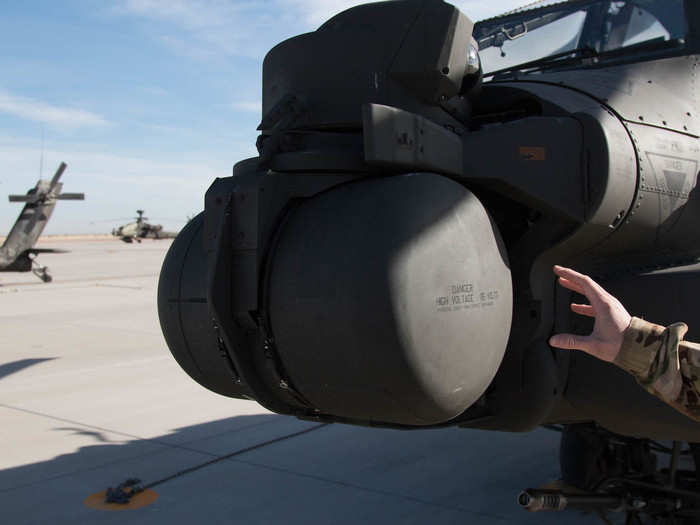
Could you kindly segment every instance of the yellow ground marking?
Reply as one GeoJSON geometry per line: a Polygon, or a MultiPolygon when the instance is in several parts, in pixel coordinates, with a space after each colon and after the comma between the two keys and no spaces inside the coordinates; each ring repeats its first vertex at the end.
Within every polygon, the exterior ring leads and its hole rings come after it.
{"type": "Polygon", "coordinates": [[[155,502],[159,497],[158,493],[150,489],[145,490],[132,496],[129,502],[125,504],[109,503],[105,503],[106,491],[102,491],[87,497],[83,503],[88,507],[99,510],[113,511],[132,510],[142,508],[155,502]]]}

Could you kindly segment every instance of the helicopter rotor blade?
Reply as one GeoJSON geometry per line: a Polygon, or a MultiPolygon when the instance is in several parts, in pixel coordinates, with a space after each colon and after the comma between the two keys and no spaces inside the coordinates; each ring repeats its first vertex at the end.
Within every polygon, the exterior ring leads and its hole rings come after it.
{"type": "Polygon", "coordinates": [[[64,172],[67,166],[65,162],[61,162],[57,170],[52,178],[50,183],[49,192],[53,190],[58,183],[60,178],[64,172]]]}
{"type": "Polygon", "coordinates": [[[10,195],[8,196],[9,200],[9,202],[32,202],[36,201],[36,196],[33,194],[29,195],[10,195]]]}
{"type": "Polygon", "coordinates": [[[59,200],[84,200],[85,198],[85,194],[83,193],[62,193],[57,196],[58,201],[59,200]]]}

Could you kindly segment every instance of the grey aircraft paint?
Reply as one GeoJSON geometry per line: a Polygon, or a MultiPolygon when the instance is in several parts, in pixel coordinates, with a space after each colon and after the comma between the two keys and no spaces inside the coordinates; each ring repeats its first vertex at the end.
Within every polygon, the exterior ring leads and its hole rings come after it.
{"type": "Polygon", "coordinates": [[[50,218],[58,200],[84,200],[84,193],[62,193],[63,184],[59,181],[67,166],[62,162],[50,181],[40,179],[34,187],[28,191],[26,195],[9,195],[9,202],[25,202],[19,216],[0,248],[0,272],[26,272],[31,271],[45,282],[50,282],[52,279],[46,268],[39,265],[36,260],[36,256],[41,253],[59,253],[61,250],[39,249],[34,247],[50,218]]]}
{"type": "MultiPolygon", "coordinates": [[[[668,498],[649,459],[649,438],[700,442],[700,424],[680,414],[639,388],[631,376],[584,355],[551,349],[546,342],[554,331],[590,331],[590,323],[570,313],[571,293],[556,286],[551,265],[565,264],[589,273],[609,287],[635,314],[663,323],[681,320],[700,325],[700,201],[698,197],[700,4],[692,0],[611,2],[602,0],[574,0],[516,12],[477,23],[441,0],[406,0],[357,6],[332,18],[315,31],[279,43],[266,56],[263,68],[263,106],[257,157],[236,163],[231,177],[216,179],[205,196],[205,211],[180,232],[164,262],[159,285],[159,312],[163,332],[175,359],[197,382],[223,395],[254,399],[272,411],[312,420],[410,429],[452,425],[501,431],[526,431],[544,424],[567,424],[561,447],[564,479],[591,492],[586,504],[599,507],[621,502],[597,499],[602,481],[621,478],[620,486],[650,501],[632,481],[631,472],[643,472],[658,497],[668,498]],[[511,43],[574,15],[582,26],[558,52],[483,75],[475,50],[512,49],[511,43]],[[651,27],[664,30],[662,36],[643,40],[651,27]]],[[[534,509],[546,499],[541,493],[528,493],[521,503],[534,509]]]]}

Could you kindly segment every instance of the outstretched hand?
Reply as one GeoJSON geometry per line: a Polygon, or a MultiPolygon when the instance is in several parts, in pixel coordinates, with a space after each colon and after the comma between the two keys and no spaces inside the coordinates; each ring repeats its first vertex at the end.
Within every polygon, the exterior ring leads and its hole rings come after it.
{"type": "Polygon", "coordinates": [[[585,296],[591,304],[571,304],[571,310],[576,313],[595,318],[594,328],[591,334],[587,336],[583,336],[565,333],[553,335],[548,342],[551,346],[564,349],[578,349],[605,361],[614,361],[618,354],[623,340],[623,335],[631,321],[631,317],[622,304],[591,278],[568,268],[560,266],[553,266],[554,273],[559,277],[558,282],[564,287],[585,296]]]}

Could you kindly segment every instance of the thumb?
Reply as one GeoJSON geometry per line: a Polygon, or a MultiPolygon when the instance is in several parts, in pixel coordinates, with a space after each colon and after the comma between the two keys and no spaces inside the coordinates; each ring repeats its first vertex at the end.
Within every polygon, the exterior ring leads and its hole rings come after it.
{"type": "Polygon", "coordinates": [[[588,336],[583,336],[565,333],[561,334],[554,334],[549,340],[550,345],[557,348],[582,350],[588,352],[591,348],[591,338],[588,336]]]}

